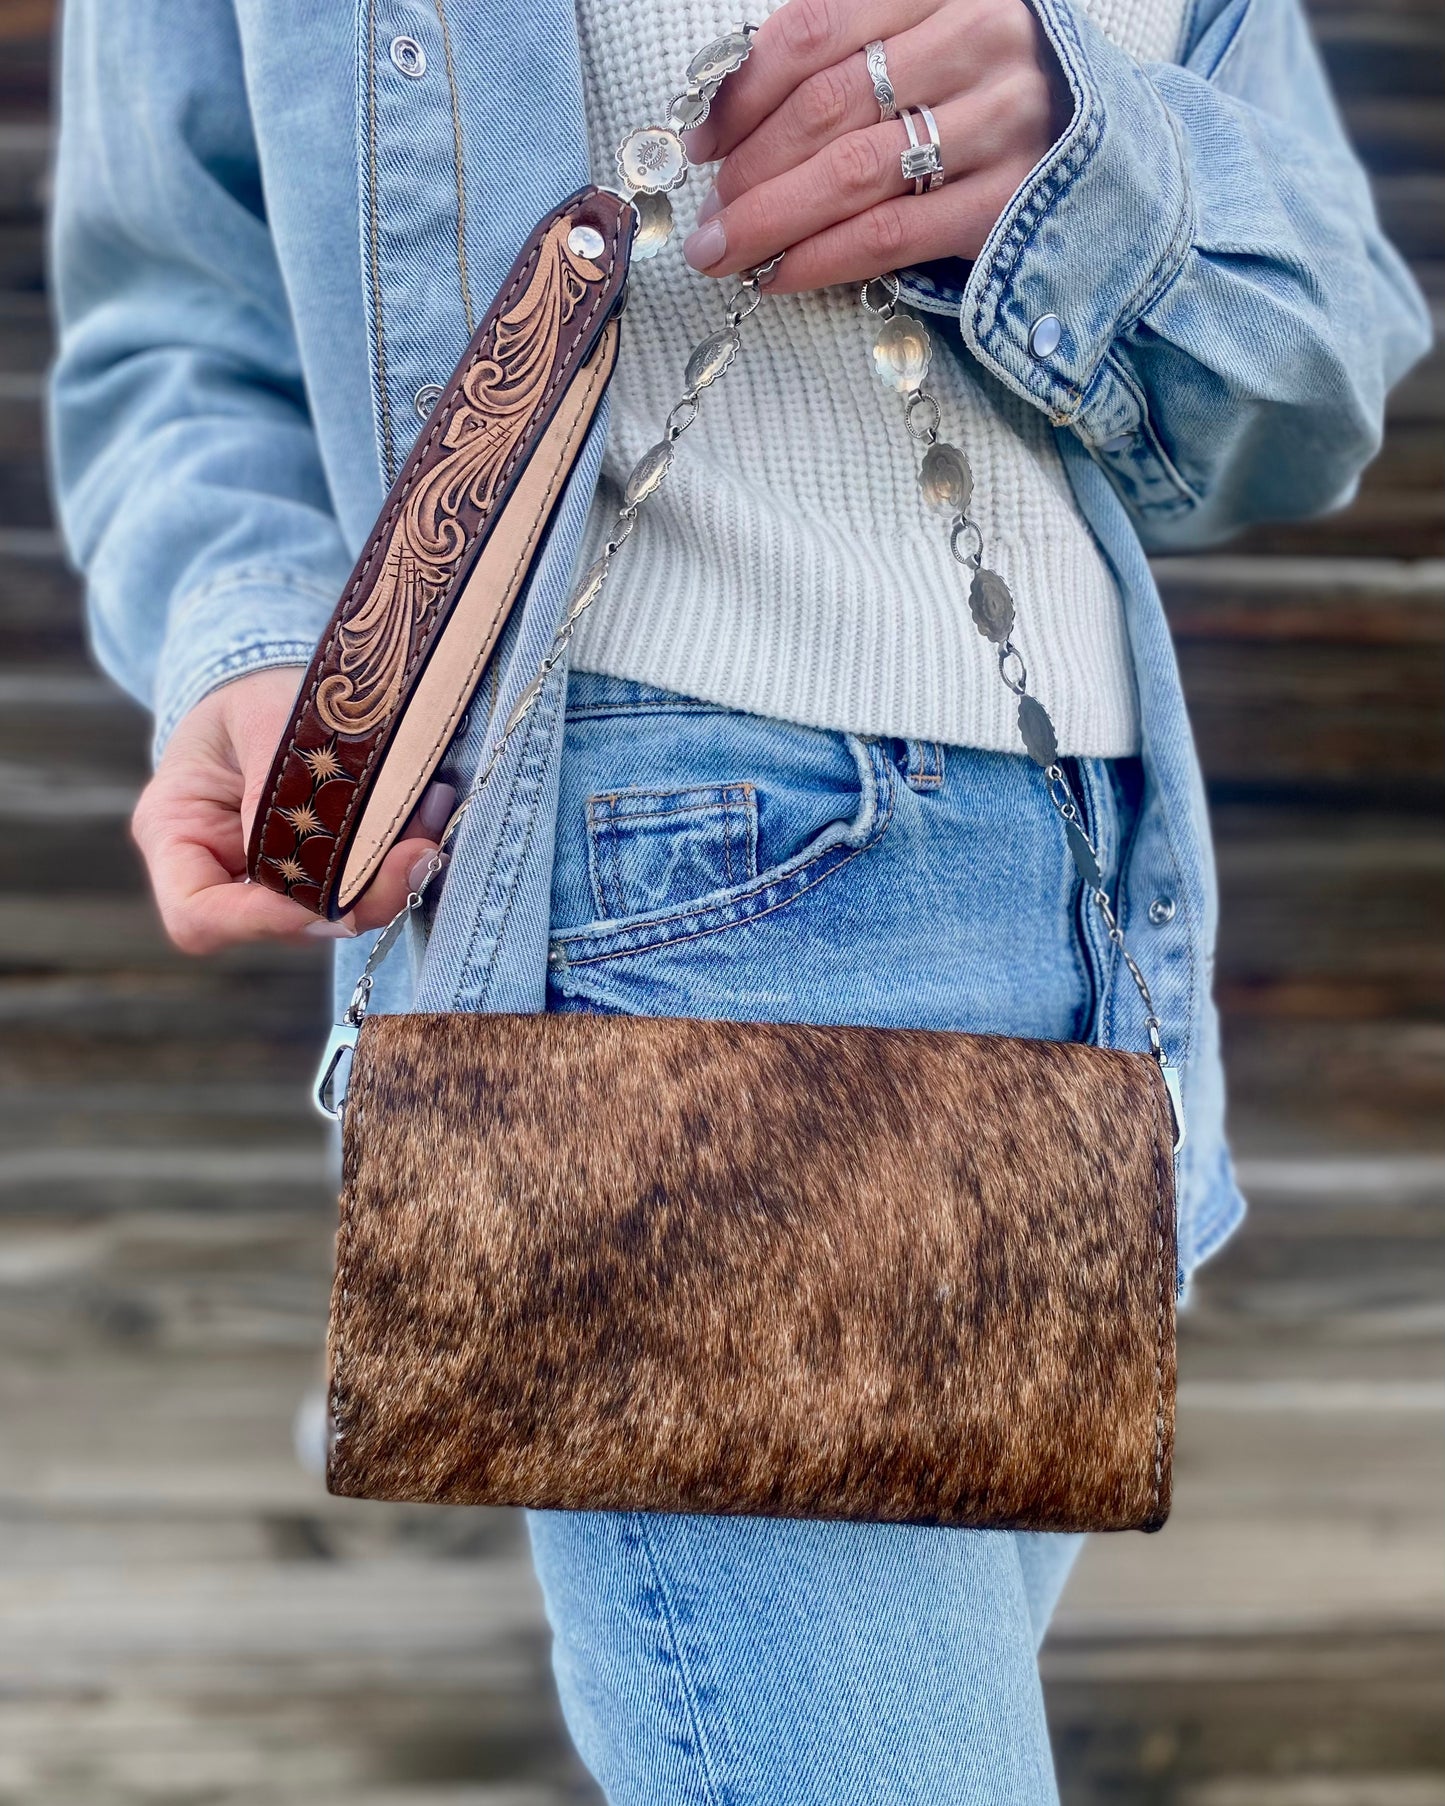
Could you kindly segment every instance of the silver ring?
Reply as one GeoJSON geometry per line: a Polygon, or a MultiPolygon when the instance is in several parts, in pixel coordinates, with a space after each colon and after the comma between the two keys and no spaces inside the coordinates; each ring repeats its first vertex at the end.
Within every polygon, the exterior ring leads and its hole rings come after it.
{"type": "Polygon", "coordinates": [[[943,186],[945,179],[939,130],[932,109],[923,105],[915,110],[927,129],[929,143],[923,143],[914,122],[914,110],[904,108],[900,114],[910,142],[900,155],[901,172],[905,181],[911,181],[916,196],[943,186]]]}
{"type": "Polygon", "coordinates": [[[881,122],[885,123],[898,116],[896,97],[888,69],[883,40],[874,40],[865,47],[865,59],[876,100],[880,108],[881,122]]]}

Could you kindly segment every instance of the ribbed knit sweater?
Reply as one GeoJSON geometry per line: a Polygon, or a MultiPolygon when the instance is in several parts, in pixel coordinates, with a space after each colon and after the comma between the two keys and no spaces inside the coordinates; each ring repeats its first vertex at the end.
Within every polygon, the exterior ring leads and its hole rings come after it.
{"type": "MultiPolygon", "coordinates": [[[[671,477],[648,503],[604,593],[580,625],[572,661],[580,669],[626,677],[751,712],[822,727],[1018,752],[1017,708],[968,612],[966,575],[949,555],[946,524],[922,502],[899,397],[876,380],[871,353],[873,329],[852,288],[767,298],[743,329],[745,347],[727,375],[704,394],[701,419],[679,442],[671,477]]],[[[930,384],[943,409],[941,436],[964,447],[976,477],[972,510],[986,538],[986,562],[1008,581],[1018,607],[1015,637],[1067,754],[1116,758],[1135,751],[1139,729],[1131,662],[1117,585],[1074,501],[1048,420],[961,354],[947,352],[947,322],[937,321],[930,384]]],[[[692,346],[719,327],[726,287],[688,270],[679,250],[709,183],[700,171],[673,197],[678,229],[660,257],[633,270],[601,484],[589,526],[589,558],[610,530],[628,470],[659,437],[692,346]]],[[[736,0],[577,0],[588,127],[596,180],[615,183],[614,147],[630,126],[660,117],[694,51],[734,23],[736,0]]],[[[1131,55],[1168,58],[1181,28],[1183,0],[1080,0],[1101,28],[1131,55]]]]}

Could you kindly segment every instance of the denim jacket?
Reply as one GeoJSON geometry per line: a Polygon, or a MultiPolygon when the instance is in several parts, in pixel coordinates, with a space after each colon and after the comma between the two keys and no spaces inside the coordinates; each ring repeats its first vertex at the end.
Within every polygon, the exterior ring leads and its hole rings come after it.
{"type": "MultiPolygon", "coordinates": [[[[254,668],[305,661],[423,413],[537,214],[588,179],[576,29],[570,0],[357,0],[188,0],[67,0],[53,252],[62,345],[53,385],[54,470],[65,534],[88,579],[93,642],[104,667],[155,711],[159,746],[182,713],[213,688],[254,668]]],[[[1112,564],[1123,595],[1140,697],[1146,790],[1120,893],[1122,915],[1153,984],[1170,1059],[1182,1066],[1189,1135],[1180,1159],[1181,1264],[1187,1269],[1221,1240],[1241,1211],[1223,1138],[1223,1093],[1211,989],[1216,903],[1204,795],[1165,618],[1144,552],[1201,547],[1256,519],[1304,515],[1345,502],[1380,440],[1385,389],[1427,345],[1426,313],[1406,270],[1380,233],[1364,177],[1345,140],[1297,0],[1192,0],[1180,64],[1140,64],[1112,45],[1069,0],[1032,0],[1074,95],[1070,124],[1013,198],[976,263],[911,272],[910,298],[957,329],[960,348],[1054,423],[1078,502],[1112,564]],[[1048,313],[1062,322],[1057,346],[1038,356],[1033,324],[1048,313]]],[[[460,839],[420,974],[420,1007],[530,1010],[543,1004],[551,853],[565,677],[560,670],[460,839]]],[[[508,647],[494,722],[500,721],[551,642],[600,461],[601,419],[580,462],[508,647]]],[[[1122,988],[1106,1039],[1142,1046],[1138,1010],[1122,988]]],[[[472,757],[494,729],[484,720],[471,728],[472,757]]]]}

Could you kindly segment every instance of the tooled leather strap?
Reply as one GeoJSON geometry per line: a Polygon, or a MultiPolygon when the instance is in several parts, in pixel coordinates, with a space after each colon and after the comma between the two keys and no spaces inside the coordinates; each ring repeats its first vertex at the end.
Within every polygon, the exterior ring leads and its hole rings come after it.
{"type": "Polygon", "coordinates": [[[539,222],[479,326],[396,481],[309,666],[258,808],[247,857],[250,877],[321,915],[341,915],[370,880],[432,773],[522,588],[615,363],[619,309],[629,261],[634,214],[625,199],[591,187],[570,198],[539,222]]]}

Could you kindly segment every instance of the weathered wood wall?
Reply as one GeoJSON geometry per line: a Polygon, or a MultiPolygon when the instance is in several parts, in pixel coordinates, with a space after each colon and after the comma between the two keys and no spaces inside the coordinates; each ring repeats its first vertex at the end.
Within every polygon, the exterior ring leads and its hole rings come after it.
{"type": "MultiPolygon", "coordinates": [[[[0,1257],[0,1806],[483,1806],[536,1806],[591,1797],[564,1745],[545,1675],[545,1635],[515,1521],[506,1514],[401,1512],[329,1501],[291,1459],[289,1417],[318,1363],[332,1211],[324,1142],[303,1100],[325,993],[316,960],[266,951],[193,966],[167,952],[151,920],[123,822],[144,768],[144,724],[86,663],[76,587],[59,560],[41,464],[40,383],[50,344],[41,270],[50,0],[0,0],[0,1257]]],[[[1441,1614],[1442,1221],[1445,1217],[1445,515],[1441,502],[1445,361],[1437,354],[1392,401],[1389,439],[1355,506],[1327,521],[1258,532],[1224,554],[1160,567],[1212,790],[1225,894],[1220,986],[1251,1224],[1202,1282],[1184,1332],[1178,1512],[1161,1538],[1101,1540],[1087,1552],[1044,1657],[1068,1806],[1424,1806],[1445,1800],[1441,1614]]],[[[1314,0],[1317,26],[1390,225],[1438,303],[1445,293],[1445,8],[1436,0],[1314,0]]]]}

